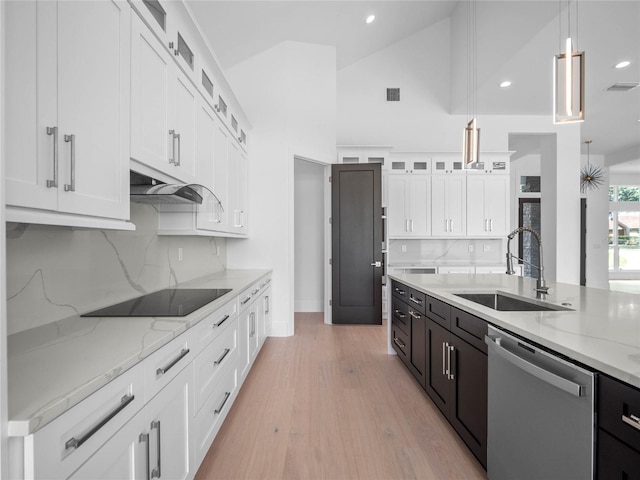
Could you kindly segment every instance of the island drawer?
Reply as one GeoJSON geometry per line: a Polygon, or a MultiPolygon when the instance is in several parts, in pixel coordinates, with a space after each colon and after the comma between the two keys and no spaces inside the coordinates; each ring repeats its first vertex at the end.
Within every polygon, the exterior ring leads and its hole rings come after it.
{"type": "Polygon", "coordinates": [[[450,329],[450,312],[451,308],[448,304],[427,295],[425,297],[425,315],[429,318],[447,329],[450,329]]]}
{"type": "Polygon", "coordinates": [[[598,434],[597,478],[600,480],[615,479],[635,479],[640,478],[640,453],[634,450],[600,428],[598,434]]]}
{"type": "Polygon", "coordinates": [[[459,309],[451,306],[451,332],[469,343],[485,353],[489,351],[484,339],[488,332],[488,325],[486,321],[459,309]]]}
{"type": "Polygon", "coordinates": [[[640,453],[640,390],[634,388],[604,375],[600,375],[598,389],[598,417],[599,427],[607,431],[636,450],[640,453]]]}
{"type": "Polygon", "coordinates": [[[409,291],[408,287],[401,283],[396,281],[392,281],[392,293],[394,296],[404,300],[404,301],[408,301],[409,291]]]}
{"type": "Polygon", "coordinates": [[[405,334],[408,334],[410,330],[410,318],[408,312],[409,308],[407,304],[401,301],[396,298],[394,298],[392,302],[392,315],[393,321],[399,328],[403,330],[405,334]]]}
{"type": "Polygon", "coordinates": [[[410,353],[410,342],[409,337],[406,333],[401,330],[395,322],[392,322],[391,334],[393,347],[394,349],[405,364],[409,365],[410,353]]]}

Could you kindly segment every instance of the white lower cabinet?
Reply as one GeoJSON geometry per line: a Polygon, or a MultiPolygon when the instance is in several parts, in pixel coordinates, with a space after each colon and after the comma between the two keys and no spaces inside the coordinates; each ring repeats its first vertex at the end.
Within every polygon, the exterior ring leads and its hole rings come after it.
{"type": "Polygon", "coordinates": [[[247,374],[269,330],[270,318],[270,278],[263,278],[189,329],[33,434],[23,437],[10,437],[10,479],[118,479],[192,479],[205,456],[237,395],[242,380],[247,374]],[[238,315],[239,299],[244,302],[238,315]]]}

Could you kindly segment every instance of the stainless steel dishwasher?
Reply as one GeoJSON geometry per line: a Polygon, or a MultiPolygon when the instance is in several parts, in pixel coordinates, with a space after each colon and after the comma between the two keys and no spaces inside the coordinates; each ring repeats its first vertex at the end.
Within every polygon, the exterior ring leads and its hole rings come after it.
{"type": "Polygon", "coordinates": [[[595,374],[491,326],[485,339],[488,346],[488,404],[487,473],[490,480],[528,480],[577,479],[582,480],[594,478],[595,425],[594,392],[595,374]]]}

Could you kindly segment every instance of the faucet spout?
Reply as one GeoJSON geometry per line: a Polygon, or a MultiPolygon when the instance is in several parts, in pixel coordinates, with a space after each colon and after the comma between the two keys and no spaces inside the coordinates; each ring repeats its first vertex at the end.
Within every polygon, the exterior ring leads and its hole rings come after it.
{"type": "Polygon", "coordinates": [[[513,268],[513,258],[521,260],[510,252],[510,241],[518,234],[525,232],[530,232],[537,241],[540,265],[538,266],[525,262],[526,263],[534,267],[538,270],[538,276],[536,286],[537,297],[541,297],[543,295],[548,294],[549,289],[546,284],[543,273],[544,269],[543,264],[543,257],[542,242],[538,232],[528,227],[519,227],[511,232],[508,236],[506,257],[507,261],[507,269],[506,273],[512,276],[515,272],[513,268]]]}

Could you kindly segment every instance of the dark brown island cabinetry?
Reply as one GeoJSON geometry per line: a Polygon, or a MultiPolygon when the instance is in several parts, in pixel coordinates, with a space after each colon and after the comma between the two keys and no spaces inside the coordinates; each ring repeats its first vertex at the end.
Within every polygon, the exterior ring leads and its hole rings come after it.
{"type": "Polygon", "coordinates": [[[486,469],[487,409],[487,348],[483,340],[488,328],[485,321],[396,281],[392,281],[392,331],[394,347],[405,364],[480,462],[486,469]],[[408,345],[404,350],[398,344],[408,345]]]}
{"type": "Polygon", "coordinates": [[[617,479],[615,480],[640,479],[640,390],[601,374],[599,378],[598,391],[598,433],[597,476],[599,480],[617,479]]]}

